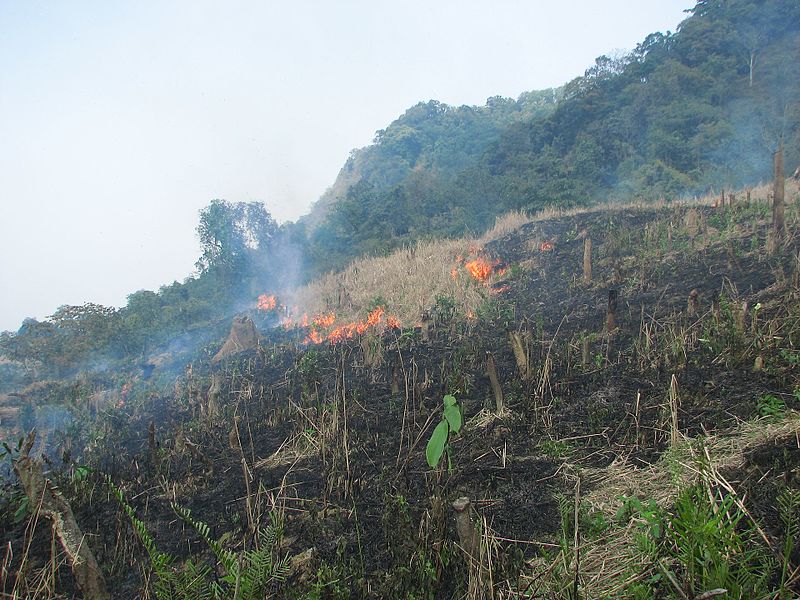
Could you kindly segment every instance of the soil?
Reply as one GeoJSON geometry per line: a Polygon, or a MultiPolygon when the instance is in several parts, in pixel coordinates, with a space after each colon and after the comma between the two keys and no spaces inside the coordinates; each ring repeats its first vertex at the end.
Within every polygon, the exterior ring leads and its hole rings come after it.
{"type": "MultiPolygon", "coordinates": [[[[427,585],[436,597],[449,598],[465,585],[463,556],[453,549],[457,536],[450,502],[465,495],[502,542],[508,575],[556,537],[561,526],[558,499],[572,494],[580,468],[606,466],[621,458],[646,466],[657,460],[670,444],[670,385],[677,381],[680,431],[690,438],[732,430],[743,421],[759,417],[759,400],[769,395],[781,399],[789,410],[800,409],[794,390],[800,385],[800,367],[792,359],[800,346],[797,274],[798,241],[794,236],[772,256],[764,251],[768,230],[758,207],[734,214],[696,206],[702,224],[693,239],[684,225],[688,206],[659,209],[604,210],[532,223],[485,247],[486,254],[508,267],[504,279],[494,284],[498,292],[475,321],[458,315],[435,323],[429,340],[418,330],[391,331],[333,345],[305,346],[300,333],[262,329],[259,348],[211,362],[194,363],[192,373],[167,382],[101,425],[107,431],[101,443],[88,449],[84,458],[120,486],[162,550],[182,558],[210,556],[206,547],[170,508],[172,502],[191,509],[194,517],[210,525],[214,537],[232,531],[232,541],[248,537],[247,495],[258,493],[260,525],[268,522],[272,499],[285,515],[286,551],[297,555],[313,547],[312,562],[292,576],[296,590],[319,580],[322,565],[342,576],[352,597],[407,597],[425,569],[410,566],[423,555],[436,575],[427,585]],[[455,393],[467,424],[450,442],[450,466],[432,469],[426,464],[425,445],[441,415],[443,394],[455,393]],[[523,378],[509,343],[508,330],[520,332],[526,341],[532,376],[523,378]],[[507,410],[498,416],[486,364],[487,351],[494,356],[507,410]],[[219,376],[222,407],[212,415],[206,400],[212,374],[219,376]],[[593,241],[593,280],[582,281],[583,238],[593,241]],[[618,293],[614,330],[606,329],[609,290],[618,293]],[[691,312],[687,300],[696,289],[698,306],[691,312]],[[745,301],[748,305],[740,331],[737,317],[745,301]],[[241,449],[233,442],[237,423],[241,449]]],[[[102,488],[99,477],[91,493],[64,488],[101,564],[109,566],[108,578],[116,598],[132,598],[140,592],[146,558],[118,504],[102,488]]],[[[740,469],[726,473],[777,541],[783,536],[774,499],[782,488],[800,489],[800,449],[787,438],[754,452],[740,469]]],[[[50,537],[41,526],[33,553],[47,556],[50,537]]],[[[62,585],[70,590],[70,574],[61,568],[62,585]]],[[[23,537],[17,525],[10,538],[23,537]]]]}

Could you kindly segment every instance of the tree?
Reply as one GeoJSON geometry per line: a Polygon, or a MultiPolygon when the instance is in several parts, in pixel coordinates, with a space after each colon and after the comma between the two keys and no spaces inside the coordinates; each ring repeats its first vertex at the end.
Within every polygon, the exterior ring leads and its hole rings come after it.
{"type": "Polygon", "coordinates": [[[204,277],[214,278],[224,293],[231,299],[237,291],[243,290],[255,271],[255,266],[261,264],[278,229],[277,224],[261,202],[233,203],[222,200],[213,200],[210,205],[200,212],[200,221],[197,231],[201,244],[202,254],[196,265],[204,277]]]}
{"type": "Polygon", "coordinates": [[[197,231],[201,244],[202,254],[196,265],[202,273],[216,268],[229,274],[237,273],[247,260],[248,254],[254,251],[265,251],[270,241],[277,231],[277,224],[261,202],[242,202],[232,203],[222,200],[213,200],[208,206],[200,211],[200,221],[197,231]]]}

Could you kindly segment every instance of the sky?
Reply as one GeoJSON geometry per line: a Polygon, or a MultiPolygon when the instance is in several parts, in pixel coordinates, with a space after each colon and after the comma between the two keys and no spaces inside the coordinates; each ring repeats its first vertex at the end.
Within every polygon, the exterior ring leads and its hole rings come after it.
{"type": "Polygon", "coordinates": [[[680,0],[475,1],[471,0],[205,1],[75,1],[0,0],[0,330],[17,330],[24,317],[45,318],[62,305],[90,302],[120,307],[135,290],[152,289],[192,276],[200,251],[195,232],[199,211],[213,199],[263,202],[277,221],[297,220],[334,180],[351,149],[368,145],[375,134],[417,102],[434,99],[454,105],[483,104],[491,96],[517,97],[521,92],[559,86],[580,75],[602,54],[631,49],[651,32],[674,30],[695,2],[680,0]]]}

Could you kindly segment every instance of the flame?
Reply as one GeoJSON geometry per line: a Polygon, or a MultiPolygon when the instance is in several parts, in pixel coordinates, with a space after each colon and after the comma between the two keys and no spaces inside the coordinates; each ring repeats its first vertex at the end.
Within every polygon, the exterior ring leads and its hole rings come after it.
{"type": "Polygon", "coordinates": [[[312,322],[315,327],[322,328],[328,328],[334,323],[335,319],[335,315],[333,313],[329,313],[325,315],[319,315],[315,316],[312,322]]]}
{"type": "Polygon", "coordinates": [[[395,316],[391,315],[387,317],[386,324],[389,329],[401,329],[401,321],[395,316]]]}
{"type": "Polygon", "coordinates": [[[457,279],[458,275],[458,269],[454,267],[454,268],[451,269],[450,274],[452,279],[455,280],[457,279]]]}
{"type": "Polygon", "coordinates": [[[262,294],[258,296],[257,309],[261,311],[270,311],[275,309],[277,305],[276,299],[277,298],[273,295],[262,294]]]}
{"type": "Polygon", "coordinates": [[[491,274],[493,269],[493,265],[483,257],[479,257],[466,263],[465,267],[470,273],[472,277],[479,281],[485,281],[491,274]]]}
{"type": "Polygon", "coordinates": [[[382,319],[384,312],[384,308],[380,306],[376,308],[369,314],[366,322],[367,326],[373,326],[378,324],[382,319]]]}
{"type": "Polygon", "coordinates": [[[540,251],[544,252],[553,250],[555,245],[551,242],[546,242],[548,241],[544,242],[541,242],[540,247],[540,251]]]}
{"type": "Polygon", "coordinates": [[[308,317],[307,313],[303,313],[303,314],[298,325],[303,328],[308,327],[309,323],[308,317]]]}
{"type": "Polygon", "coordinates": [[[467,319],[470,320],[474,320],[477,318],[475,314],[472,310],[468,310],[466,314],[467,319]]]}
{"type": "Polygon", "coordinates": [[[312,329],[309,333],[304,343],[308,343],[321,344],[324,340],[323,336],[318,330],[312,329]]]}

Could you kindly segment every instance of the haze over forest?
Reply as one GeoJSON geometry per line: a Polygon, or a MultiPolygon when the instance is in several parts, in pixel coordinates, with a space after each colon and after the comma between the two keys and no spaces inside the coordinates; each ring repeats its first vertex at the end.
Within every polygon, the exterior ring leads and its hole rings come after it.
{"type": "Polygon", "coordinates": [[[402,9],[386,3],[242,3],[232,11],[209,2],[133,6],[126,3],[85,4],[2,3],[0,13],[0,109],[5,116],[0,151],[4,230],[0,240],[0,280],[7,292],[0,301],[0,330],[17,330],[24,317],[46,318],[61,305],[89,302],[120,307],[136,289],[154,289],[191,275],[200,251],[195,231],[199,210],[216,198],[232,201],[262,201],[278,221],[295,220],[333,183],[350,150],[370,144],[375,134],[416,102],[432,99],[453,105],[483,105],[489,96],[518,97],[523,91],[560,86],[584,71],[599,54],[632,48],[651,31],[674,31],[691,2],[657,0],[576,4],[504,3],[490,7],[477,2],[405,3],[402,9]]]}

